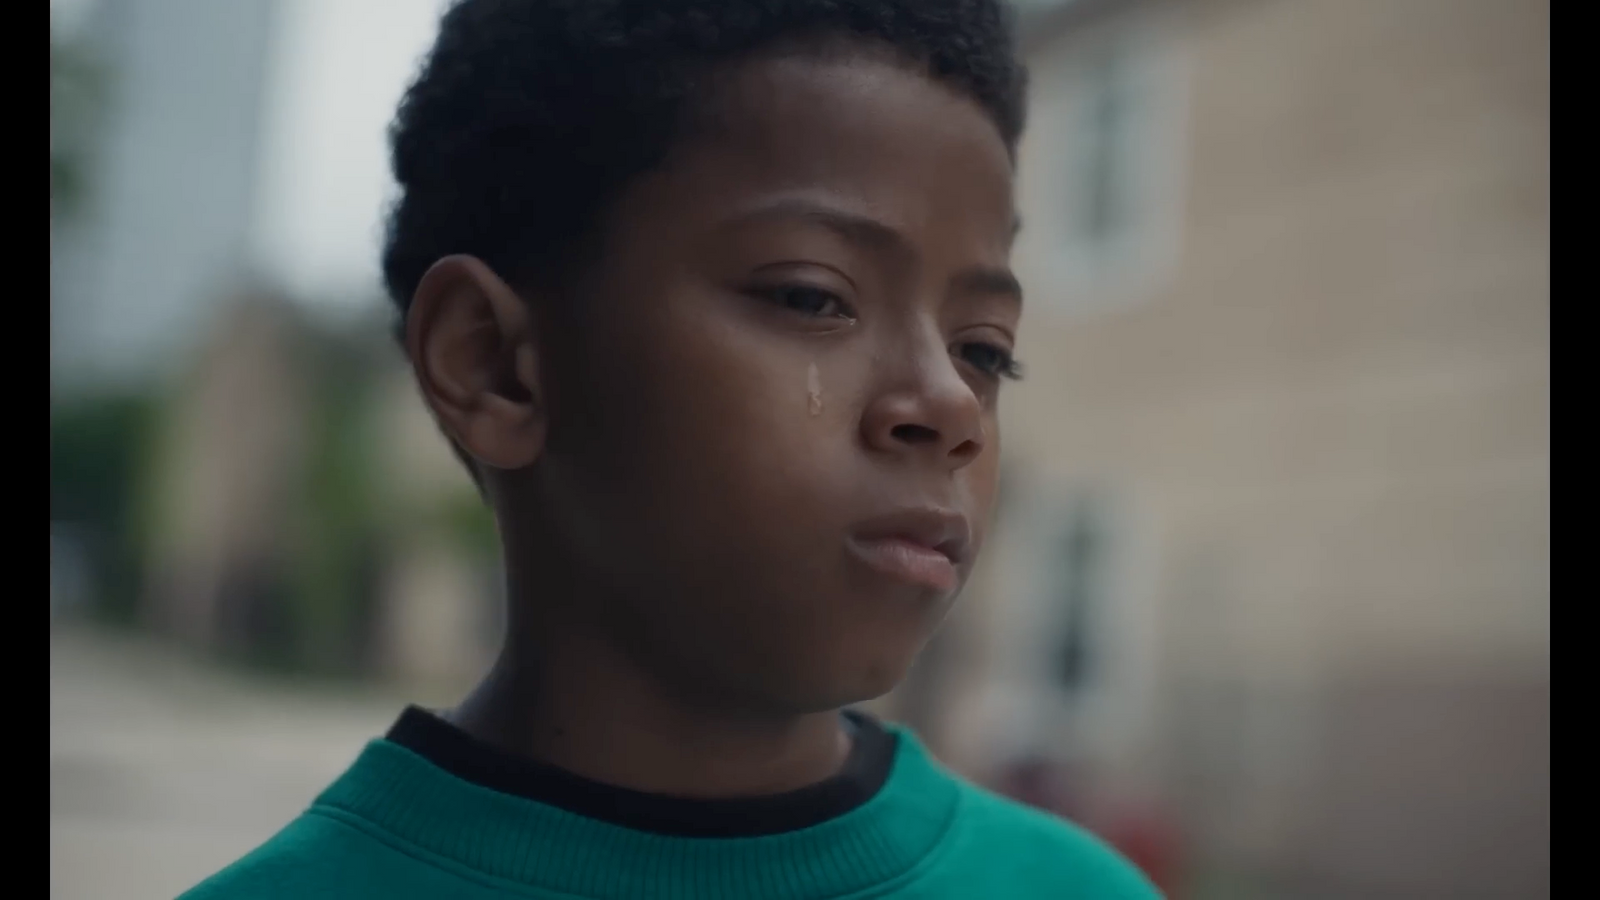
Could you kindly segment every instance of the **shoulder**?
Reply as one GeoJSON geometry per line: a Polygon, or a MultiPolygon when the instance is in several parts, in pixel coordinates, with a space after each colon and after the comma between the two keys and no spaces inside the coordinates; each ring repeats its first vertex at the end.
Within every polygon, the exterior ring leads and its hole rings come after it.
{"type": "Polygon", "coordinates": [[[252,900],[256,898],[333,896],[339,887],[333,861],[339,857],[370,853],[372,841],[353,827],[308,812],[296,819],[262,845],[184,894],[179,900],[252,900]]]}
{"type": "Polygon", "coordinates": [[[310,899],[360,896],[388,884],[398,889],[371,895],[405,896],[409,887],[430,867],[352,825],[314,812],[305,813],[250,853],[182,895],[178,900],[265,900],[269,898],[293,897],[310,899]],[[363,890],[352,892],[358,884],[363,890]]]}
{"type": "Polygon", "coordinates": [[[979,858],[992,876],[1001,875],[1018,886],[1026,885],[1055,897],[1058,890],[1090,900],[1159,900],[1161,894],[1138,868],[1101,839],[1073,823],[1006,798],[970,783],[963,782],[962,816],[966,821],[967,848],[979,858]]]}

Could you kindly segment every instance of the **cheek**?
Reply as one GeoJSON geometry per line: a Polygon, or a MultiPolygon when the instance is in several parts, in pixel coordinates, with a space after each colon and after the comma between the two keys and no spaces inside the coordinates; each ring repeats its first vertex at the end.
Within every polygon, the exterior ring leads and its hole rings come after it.
{"type": "Polygon", "coordinates": [[[655,437],[663,443],[706,462],[737,466],[729,475],[764,461],[760,468],[777,470],[789,463],[810,430],[813,401],[807,363],[784,353],[782,348],[765,345],[726,323],[705,317],[691,317],[661,330],[662,342],[642,355],[641,387],[653,400],[650,412],[655,437]]]}
{"type": "Polygon", "coordinates": [[[729,528],[749,528],[752,513],[769,520],[776,510],[786,518],[807,516],[807,505],[816,502],[818,467],[826,467],[837,451],[837,436],[849,406],[843,378],[828,361],[804,353],[804,348],[778,341],[724,308],[738,301],[703,297],[666,298],[655,310],[635,317],[609,341],[621,358],[607,377],[607,408],[627,411],[624,415],[607,414],[606,439],[626,451],[614,463],[622,470],[613,474],[656,505],[640,512],[657,519],[691,516],[700,528],[714,527],[724,518],[729,528]]]}

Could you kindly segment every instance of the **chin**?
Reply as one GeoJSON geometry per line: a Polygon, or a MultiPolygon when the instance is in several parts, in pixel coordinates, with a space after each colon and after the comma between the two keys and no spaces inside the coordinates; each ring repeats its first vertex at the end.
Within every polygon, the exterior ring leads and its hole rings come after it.
{"type": "Polygon", "coordinates": [[[894,627],[862,630],[857,639],[836,649],[834,656],[833,681],[845,698],[838,706],[870,701],[889,693],[903,682],[934,632],[948,605],[948,598],[940,598],[936,615],[919,619],[913,623],[897,622],[894,627]]]}
{"type": "Polygon", "coordinates": [[[845,668],[826,673],[819,673],[810,680],[813,687],[798,705],[810,712],[818,712],[841,708],[874,700],[890,692],[903,681],[915,657],[912,655],[904,658],[883,656],[845,668]]]}

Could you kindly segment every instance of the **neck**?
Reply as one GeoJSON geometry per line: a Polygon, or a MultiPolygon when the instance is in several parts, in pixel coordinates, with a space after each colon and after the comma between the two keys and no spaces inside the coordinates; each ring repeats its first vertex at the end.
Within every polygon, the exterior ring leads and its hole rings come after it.
{"type": "Polygon", "coordinates": [[[851,745],[837,712],[764,715],[742,706],[720,705],[670,689],[671,683],[592,630],[563,627],[530,628],[512,616],[507,639],[491,672],[447,718],[472,736],[506,752],[552,765],[593,780],[640,791],[690,798],[720,798],[770,795],[798,789],[827,779],[841,769],[851,745]],[[517,639],[525,634],[540,634],[538,641],[517,639]]]}

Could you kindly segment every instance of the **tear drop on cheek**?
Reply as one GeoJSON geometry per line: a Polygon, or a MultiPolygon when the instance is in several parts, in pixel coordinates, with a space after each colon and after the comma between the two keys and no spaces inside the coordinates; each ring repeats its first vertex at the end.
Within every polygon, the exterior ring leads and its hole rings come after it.
{"type": "Polygon", "coordinates": [[[820,415],[823,410],[822,391],[819,370],[814,362],[809,365],[807,382],[808,386],[808,407],[810,415],[815,416],[820,415]]]}

